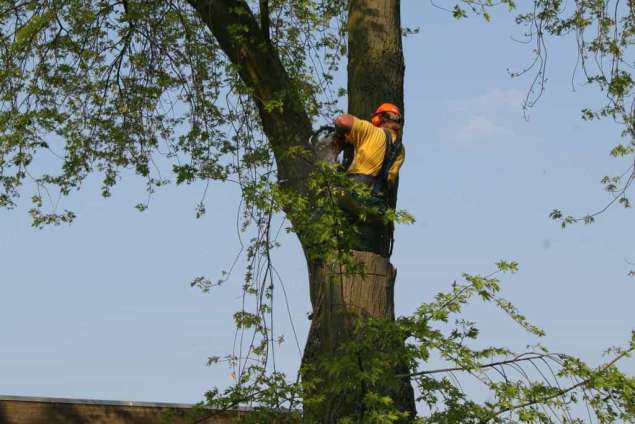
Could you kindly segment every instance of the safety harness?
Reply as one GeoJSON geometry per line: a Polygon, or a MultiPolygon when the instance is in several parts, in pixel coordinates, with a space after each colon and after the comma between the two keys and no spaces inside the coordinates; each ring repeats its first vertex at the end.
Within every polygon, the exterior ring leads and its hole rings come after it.
{"type": "Polygon", "coordinates": [[[386,138],[386,149],[382,167],[376,178],[376,182],[373,187],[373,194],[385,195],[385,189],[387,185],[389,172],[398,156],[403,149],[401,135],[397,139],[393,144],[393,140],[392,133],[387,128],[383,128],[386,138]]]}
{"type": "MultiPolygon", "coordinates": [[[[391,169],[397,158],[403,150],[401,135],[393,144],[393,136],[390,130],[383,128],[385,136],[385,150],[381,168],[376,176],[364,174],[348,174],[348,177],[367,185],[371,190],[371,199],[361,200],[355,194],[344,196],[339,201],[343,209],[356,216],[362,206],[362,203],[370,202],[371,206],[379,209],[381,215],[389,207],[393,200],[388,189],[388,177],[391,169]]],[[[385,256],[390,256],[394,245],[393,230],[393,223],[389,222],[388,226],[381,225],[381,231],[377,231],[377,223],[361,226],[362,235],[358,235],[359,239],[364,240],[364,233],[375,241],[369,242],[363,241],[360,250],[366,250],[378,253],[385,256]],[[377,241],[388,238],[387,250],[376,251],[377,246],[383,246],[383,241],[377,241]]],[[[335,131],[333,126],[324,126],[315,131],[309,140],[309,145],[315,150],[319,157],[322,150],[332,142],[329,135],[335,131]],[[322,138],[321,134],[327,134],[322,138]],[[322,139],[327,143],[321,143],[322,139]]],[[[345,153],[341,164],[344,169],[348,168],[351,158],[347,158],[345,153]]]]}

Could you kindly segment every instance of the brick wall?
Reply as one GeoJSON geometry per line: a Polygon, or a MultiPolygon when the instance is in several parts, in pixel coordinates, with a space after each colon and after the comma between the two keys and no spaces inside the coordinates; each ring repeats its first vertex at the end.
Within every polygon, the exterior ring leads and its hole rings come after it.
{"type": "MultiPolygon", "coordinates": [[[[192,405],[153,403],[119,402],[46,398],[36,398],[12,396],[0,397],[0,424],[182,424],[191,423],[192,405]]],[[[226,424],[233,423],[233,419],[247,411],[237,411],[222,413],[211,411],[203,411],[204,415],[199,417],[196,422],[200,424],[226,424]]]]}

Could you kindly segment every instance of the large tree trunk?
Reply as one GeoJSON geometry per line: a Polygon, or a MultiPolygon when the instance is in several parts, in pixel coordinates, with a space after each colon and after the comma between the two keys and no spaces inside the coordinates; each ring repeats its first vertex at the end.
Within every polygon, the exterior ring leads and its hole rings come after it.
{"type": "MultiPolygon", "coordinates": [[[[399,363],[388,365],[385,379],[371,387],[346,381],[324,382],[323,366],[355,337],[359,337],[354,324],[361,316],[387,321],[395,321],[393,290],[396,272],[389,260],[393,226],[363,224],[361,229],[373,242],[354,252],[355,258],[364,265],[365,276],[347,272],[343,267],[327,266],[311,254],[308,261],[313,318],[303,361],[303,382],[305,386],[305,422],[325,424],[336,423],[340,418],[351,417],[356,422],[365,422],[364,396],[369,390],[391,398],[399,410],[415,415],[414,395],[409,380],[397,375],[407,375],[407,365],[399,363]],[[343,390],[326,390],[325,383],[343,390]],[[321,380],[322,387],[312,386],[312,382],[321,380]]],[[[279,180],[286,189],[304,194],[312,166],[285,153],[293,147],[306,147],[311,125],[300,96],[292,88],[289,77],[267,33],[259,26],[246,0],[188,0],[200,15],[232,62],[239,66],[240,76],[247,86],[253,89],[263,126],[276,157],[279,180]],[[269,107],[268,102],[279,100],[281,95],[284,103],[284,110],[269,107]]],[[[349,0],[348,11],[349,52],[348,77],[349,112],[367,120],[376,106],[384,102],[392,102],[403,108],[404,63],[401,41],[400,0],[349,0]]],[[[360,355],[350,366],[351,375],[362,376],[366,366],[364,356],[360,355]]],[[[387,351],[398,351],[403,345],[403,340],[382,343],[387,351]]],[[[396,189],[392,201],[396,203],[396,189]]],[[[288,217],[295,224],[292,214],[288,217]]]]}
{"type": "MultiPolygon", "coordinates": [[[[362,234],[375,234],[373,252],[354,251],[355,258],[364,266],[365,275],[347,274],[345,269],[335,269],[320,262],[309,260],[311,300],[313,307],[312,323],[303,359],[304,379],[309,383],[306,388],[308,399],[325,395],[324,385],[329,385],[329,361],[341,353],[338,349],[355,335],[354,324],[356,319],[368,317],[394,321],[394,287],[396,271],[389,260],[393,230],[392,226],[359,224],[364,226],[362,234]]],[[[403,108],[404,63],[401,39],[400,0],[350,0],[348,23],[348,87],[349,113],[367,120],[376,107],[383,102],[392,102],[403,108]]],[[[362,400],[368,387],[347,387],[346,391],[330,390],[321,402],[306,402],[304,410],[306,422],[335,423],[342,417],[351,417],[357,422],[364,422],[364,406],[362,400]]],[[[395,376],[408,374],[406,364],[392,365],[393,378],[372,390],[391,397],[399,410],[409,412],[412,419],[416,414],[413,389],[408,378],[395,376]]],[[[356,364],[363,373],[364,358],[360,357],[356,364]]],[[[392,201],[396,205],[396,189],[392,201]]]]}
{"type": "MultiPolygon", "coordinates": [[[[355,330],[356,320],[367,318],[394,320],[394,287],[396,271],[387,258],[371,252],[356,251],[353,256],[365,266],[365,274],[354,273],[347,274],[346,269],[340,269],[317,262],[309,263],[309,273],[313,308],[312,323],[303,359],[303,377],[305,384],[305,398],[309,400],[304,406],[305,423],[335,424],[344,417],[351,418],[355,422],[363,422],[367,414],[367,407],[364,403],[364,396],[370,392],[390,397],[399,411],[408,412],[410,417],[400,422],[409,422],[416,414],[413,390],[408,379],[398,376],[408,375],[407,366],[401,363],[386,365],[390,367],[381,383],[369,387],[364,385],[359,377],[371,367],[373,353],[368,352],[369,341],[360,339],[365,336],[355,330]],[[365,346],[359,353],[343,346],[347,344],[365,346]]],[[[385,351],[395,351],[403,347],[403,339],[376,347],[385,351]]]]}

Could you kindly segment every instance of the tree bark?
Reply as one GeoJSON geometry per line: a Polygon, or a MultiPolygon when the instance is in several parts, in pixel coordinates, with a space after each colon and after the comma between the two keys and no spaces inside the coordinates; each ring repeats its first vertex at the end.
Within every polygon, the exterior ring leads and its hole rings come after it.
{"type": "Polygon", "coordinates": [[[404,111],[403,102],[405,65],[403,56],[400,15],[400,0],[349,0],[348,33],[348,107],[349,113],[367,120],[379,104],[386,102],[394,103],[401,108],[403,118],[404,111]]]}
{"type": "MultiPolygon", "coordinates": [[[[364,422],[365,412],[364,397],[371,389],[362,384],[345,386],[347,378],[354,379],[366,370],[367,359],[363,353],[352,363],[350,356],[354,355],[349,349],[341,350],[345,343],[366,343],[355,330],[356,320],[367,318],[394,320],[394,286],[397,272],[388,259],[372,252],[354,251],[353,255],[365,268],[365,276],[355,272],[348,274],[345,269],[339,269],[316,262],[309,263],[309,276],[313,309],[312,322],[303,358],[303,379],[310,384],[305,386],[305,397],[309,399],[323,397],[322,401],[305,403],[304,412],[305,423],[317,423],[334,424],[344,417],[351,418],[356,422],[364,422]],[[356,367],[335,372],[329,367],[338,361],[341,366],[356,367]],[[330,379],[338,380],[331,383],[330,379]]],[[[409,418],[399,422],[408,423],[416,414],[413,391],[408,378],[395,377],[409,374],[404,364],[397,364],[388,378],[372,388],[372,392],[391,397],[397,410],[410,413],[409,418]]],[[[401,346],[394,342],[388,349],[401,349],[404,341],[400,340],[401,346]]]]}
{"type": "MultiPolygon", "coordinates": [[[[370,317],[384,320],[394,320],[394,287],[396,271],[389,260],[393,231],[393,225],[375,225],[364,229],[364,233],[381,233],[384,237],[375,237],[378,243],[373,252],[354,252],[355,258],[364,266],[366,277],[359,275],[348,275],[340,270],[335,270],[317,261],[309,262],[309,270],[313,310],[312,323],[303,359],[304,379],[319,378],[326,373],[319,363],[336,354],[338,347],[350,340],[354,331],[354,321],[361,317],[370,317]]],[[[403,89],[405,66],[403,57],[399,0],[349,0],[348,19],[348,112],[367,120],[378,105],[385,102],[396,103],[403,110],[403,89]]],[[[305,405],[305,417],[307,422],[336,423],[338,418],[350,416],[363,423],[364,412],[362,403],[365,387],[359,387],[346,393],[334,392],[321,403],[305,405]]],[[[416,411],[413,388],[408,377],[390,381],[374,390],[391,397],[399,411],[410,412],[410,419],[416,416],[416,411]]],[[[394,366],[394,375],[408,375],[408,365],[401,363],[394,366]]],[[[306,395],[320,394],[321,388],[308,386],[306,395]]],[[[396,188],[391,201],[392,205],[396,205],[396,188]]],[[[357,365],[363,368],[363,360],[357,365]]]]}
{"type": "MultiPolygon", "coordinates": [[[[367,233],[383,235],[373,250],[378,253],[357,250],[353,255],[364,266],[365,276],[328,266],[315,259],[308,259],[311,300],[313,308],[312,323],[303,359],[303,380],[305,384],[304,422],[327,424],[336,423],[341,417],[352,417],[357,422],[364,422],[364,397],[367,387],[353,385],[334,395],[311,382],[320,380],[323,365],[355,335],[355,321],[362,316],[394,321],[394,286],[396,271],[389,260],[393,228],[384,224],[365,227],[367,233]],[[323,401],[315,403],[309,399],[328,393],[323,401]]],[[[311,123],[274,47],[245,0],[189,0],[212,32],[229,59],[238,66],[241,79],[254,93],[264,131],[272,146],[277,163],[279,181],[292,190],[304,194],[311,167],[306,161],[294,159],[285,154],[290,147],[306,145],[311,129],[311,123]],[[282,109],[268,107],[268,102],[282,100],[282,109]],[[241,28],[239,35],[230,28],[241,28]]],[[[348,0],[348,85],[349,113],[367,119],[378,104],[391,101],[403,109],[404,64],[401,40],[400,0],[348,0]]],[[[409,380],[395,377],[372,389],[391,398],[399,410],[409,412],[411,419],[416,414],[413,391],[409,380]]],[[[408,375],[406,365],[392,366],[392,376],[408,375]]],[[[360,357],[353,365],[363,372],[364,358],[360,357]]]]}

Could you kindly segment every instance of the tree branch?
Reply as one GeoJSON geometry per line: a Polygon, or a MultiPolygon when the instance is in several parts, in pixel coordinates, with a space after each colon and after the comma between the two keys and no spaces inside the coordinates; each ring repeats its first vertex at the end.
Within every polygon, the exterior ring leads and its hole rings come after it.
{"type": "Polygon", "coordinates": [[[244,0],[187,0],[210,30],[229,59],[237,68],[241,79],[252,92],[252,96],[258,108],[263,129],[271,144],[278,166],[279,179],[299,189],[306,177],[310,168],[300,161],[289,159],[285,154],[289,148],[296,146],[307,146],[311,131],[311,123],[300,97],[284,67],[275,48],[260,27],[249,6],[244,0]]]}
{"type": "Polygon", "coordinates": [[[611,361],[596,369],[596,371],[591,374],[591,376],[569,387],[559,390],[551,395],[545,396],[535,400],[528,401],[524,403],[515,405],[501,409],[494,414],[497,416],[509,412],[530,406],[543,403],[556,398],[564,396],[564,395],[581,387],[587,386],[591,381],[597,377],[597,374],[601,374],[605,372],[619,361],[632,353],[634,349],[630,349],[625,351],[624,351],[618,355],[611,361]]]}
{"type": "MultiPolygon", "coordinates": [[[[561,358],[563,355],[557,354],[525,353],[508,360],[494,362],[477,366],[475,369],[483,369],[495,367],[497,366],[514,364],[519,362],[537,360],[546,358],[551,359],[555,357],[561,358]],[[530,356],[525,356],[526,355],[532,355],[530,356]]],[[[452,367],[450,368],[428,370],[410,374],[410,377],[440,373],[458,371],[470,371],[464,367],[452,367]]]]}
{"type": "Polygon", "coordinates": [[[266,39],[270,42],[270,19],[269,0],[260,0],[259,4],[260,6],[260,23],[261,29],[266,39]]]}

